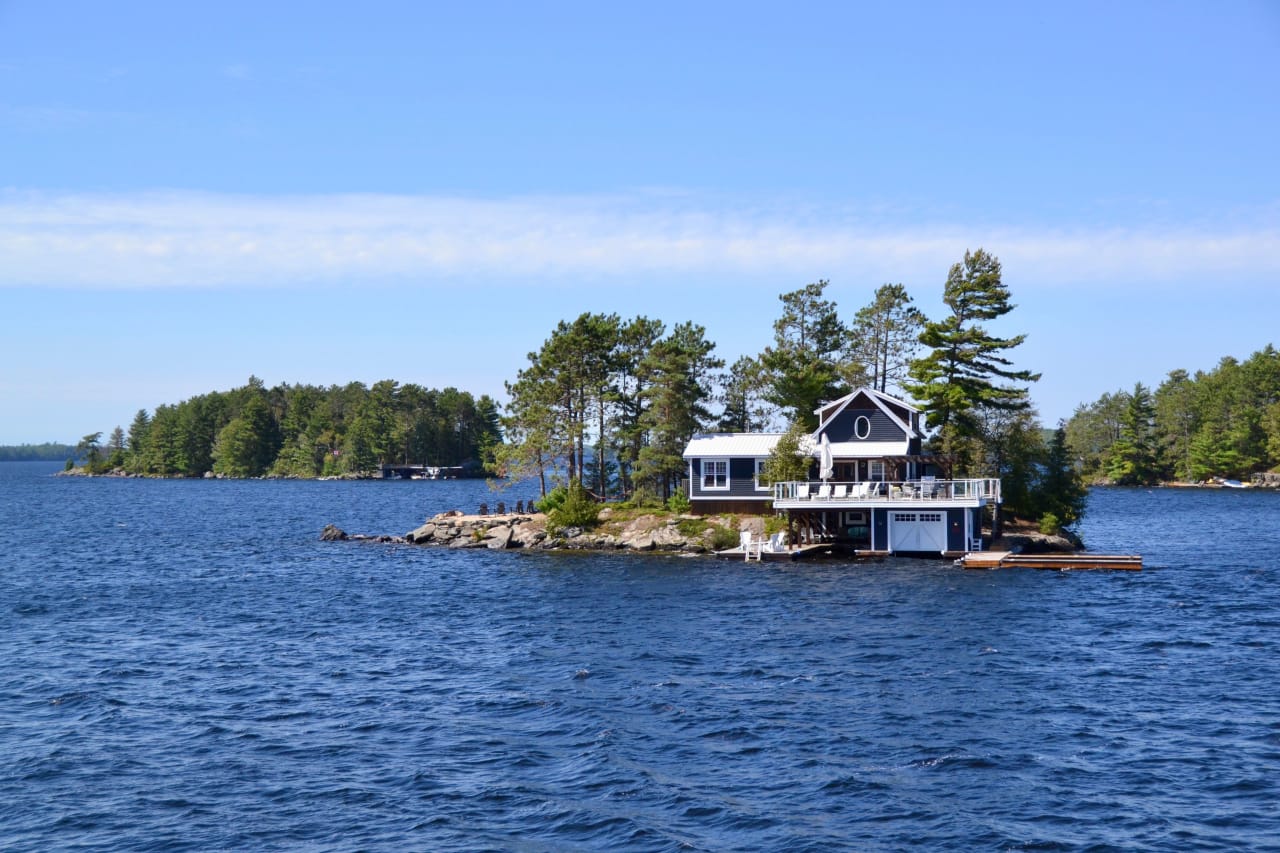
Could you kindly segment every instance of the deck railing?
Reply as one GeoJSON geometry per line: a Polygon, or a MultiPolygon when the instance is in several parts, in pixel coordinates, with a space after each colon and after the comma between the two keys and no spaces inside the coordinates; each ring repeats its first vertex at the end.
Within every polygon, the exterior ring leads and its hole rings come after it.
{"type": "Polygon", "coordinates": [[[848,501],[881,501],[886,502],[954,500],[973,500],[1000,501],[1000,480],[991,478],[948,480],[931,480],[926,478],[906,481],[867,481],[849,482],[795,481],[774,483],[773,488],[774,501],[816,503],[848,501]]]}

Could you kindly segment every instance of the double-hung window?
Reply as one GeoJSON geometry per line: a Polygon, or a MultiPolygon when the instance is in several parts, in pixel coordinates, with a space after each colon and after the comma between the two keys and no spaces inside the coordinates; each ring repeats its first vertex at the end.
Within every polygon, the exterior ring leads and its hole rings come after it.
{"type": "Polygon", "coordinates": [[[701,464],[702,490],[725,490],[729,489],[728,464],[728,459],[703,459],[701,464]]]}

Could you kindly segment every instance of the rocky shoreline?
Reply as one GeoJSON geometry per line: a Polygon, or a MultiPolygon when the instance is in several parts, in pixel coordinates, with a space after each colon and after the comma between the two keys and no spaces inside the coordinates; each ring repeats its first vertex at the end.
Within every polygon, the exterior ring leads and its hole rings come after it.
{"type": "MultiPolygon", "coordinates": [[[[601,525],[592,531],[572,527],[550,532],[545,514],[467,515],[457,510],[438,514],[402,536],[348,534],[333,525],[326,526],[320,537],[327,541],[375,541],[459,549],[570,551],[622,551],[703,554],[714,552],[717,529],[728,530],[724,519],[649,513],[611,523],[607,509],[601,512],[601,525]]],[[[728,532],[736,541],[737,529],[763,529],[763,519],[743,518],[741,527],[728,532]]]]}
{"type": "MultiPolygon", "coordinates": [[[[601,511],[601,524],[595,529],[568,528],[550,532],[545,514],[467,515],[458,510],[438,514],[402,536],[349,534],[329,523],[319,537],[325,541],[363,541],[458,549],[628,552],[682,554],[707,554],[735,547],[741,531],[750,530],[756,537],[764,536],[766,520],[760,516],[700,516],[665,513],[618,514],[608,508],[601,511]]],[[[1052,536],[1032,530],[1011,530],[987,549],[1030,554],[1080,552],[1084,547],[1078,538],[1068,532],[1052,536]]]]}

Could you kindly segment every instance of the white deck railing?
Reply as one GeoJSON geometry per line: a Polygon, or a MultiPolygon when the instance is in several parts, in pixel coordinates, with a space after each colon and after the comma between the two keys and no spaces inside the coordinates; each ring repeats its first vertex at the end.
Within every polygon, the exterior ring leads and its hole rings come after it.
{"type": "Polygon", "coordinates": [[[830,503],[856,502],[973,501],[1000,501],[1000,480],[991,478],[952,480],[931,480],[838,482],[804,481],[780,482],[773,485],[774,502],[793,502],[830,503]]]}

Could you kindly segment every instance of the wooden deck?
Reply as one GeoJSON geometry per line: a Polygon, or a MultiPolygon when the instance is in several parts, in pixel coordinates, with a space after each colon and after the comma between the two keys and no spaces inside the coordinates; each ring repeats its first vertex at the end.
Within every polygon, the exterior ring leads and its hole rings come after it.
{"type": "Polygon", "coordinates": [[[1070,554],[1026,555],[1007,552],[970,552],[958,561],[964,569],[1026,568],[1060,570],[1112,570],[1141,571],[1143,558],[1139,555],[1070,554]]]}
{"type": "MultiPolygon", "coordinates": [[[[832,545],[828,543],[791,547],[782,551],[776,551],[762,550],[758,552],[762,561],[788,561],[799,560],[825,553],[832,551],[832,545]]],[[[742,547],[738,546],[732,549],[714,552],[715,556],[724,558],[744,560],[747,556],[742,547]]],[[[757,551],[753,548],[750,554],[750,560],[756,560],[757,551]]]]}

